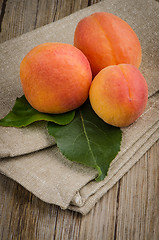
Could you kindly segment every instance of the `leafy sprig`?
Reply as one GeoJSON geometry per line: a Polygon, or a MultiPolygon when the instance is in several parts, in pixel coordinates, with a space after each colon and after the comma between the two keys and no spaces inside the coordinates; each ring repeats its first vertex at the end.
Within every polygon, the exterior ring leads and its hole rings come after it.
{"type": "Polygon", "coordinates": [[[55,138],[58,147],[62,154],[68,159],[72,161],[80,163],[87,166],[95,168],[98,172],[98,177],[97,175],[96,181],[100,181],[104,179],[107,174],[111,161],[113,160],[119,151],[122,137],[121,129],[110,125],[106,123],[98,117],[92,109],[88,100],[79,108],[75,111],[71,111],[67,113],[61,114],[47,114],[39,112],[32,107],[26,100],[25,96],[20,97],[22,98],[17,98],[15,104],[13,108],[4,118],[0,120],[0,126],[11,127],[25,127],[34,122],[43,120],[48,122],[48,133],[55,138]]]}

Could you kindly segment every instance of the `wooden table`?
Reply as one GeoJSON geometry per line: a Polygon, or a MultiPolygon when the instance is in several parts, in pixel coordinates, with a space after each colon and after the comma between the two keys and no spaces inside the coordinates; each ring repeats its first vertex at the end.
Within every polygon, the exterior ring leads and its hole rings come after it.
{"type": "MultiPolygon", "coordinates": [[[[67,210],[63,211],[57,206],[44,203],[15,182],[0,174],[0,239],[6,240],[15,239],[29,240],[40,239],[57,239],[72,240],[76,239],[87,240],[111,240],[115,239],[126,240],[137,240],[141,239],[153,240],[159,240],[159,140],[152,147],[128,173],[100,200],[88,215],[84,216],[78,213],[67,210]]],[[[101,0],[8,0],[0,0],[0,43],[59,19],[76,11],[100,1],[101,0]]]]}

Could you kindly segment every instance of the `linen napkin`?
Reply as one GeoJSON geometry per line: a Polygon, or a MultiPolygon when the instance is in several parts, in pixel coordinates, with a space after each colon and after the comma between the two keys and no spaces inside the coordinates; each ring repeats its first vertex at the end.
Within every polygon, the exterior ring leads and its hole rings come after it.
{"type": "Polygon", "coordinates": [[[157,30],[159,3],[153,0],[139,1],[141,2],[128,0],[115,0],[111,1],[103,1],[99,3],[75,13],[63,19],[40,28],[4,43],[0,44],[0,72],[0,118],[6,115],[13,105],[17,97],[23,94],[20,83],[19,72],[19,66],[21,61],[28,51],[38,44],[46,42],[58,42],[73,43],[73,37],[75,28],[79,20],[86,16],[98,11],[105,11],[110,12],[118,16],[127,21],[137,34],[140,40],[143,52],[143,60],[140,69],[147,81],[149,90],[149,99],[147,107],[144,113],[135,123],[128,127],[122,129],[123,135],[121,150],[112,163],[107,176],[104,180],[98,183],[93,180],[97,175],[96,170],[84,166],[70,161],[64,158],[57,149],[54,139],[48,135],[45,123],[41,122],[36,123],[22,129],[0,127],[0,172],[13,179],[44,201],[58,205],[64,209],[69,208],[84,214],[88,213],[101,196],[105,193],[127,172],[154,143],[158,139],[159,135],[158,125],[159,123],[159,112],[158,110],[159,96],[158,92],[159,88],[157,62],[159,62],[158,51],[158,30],[157,30]]]}

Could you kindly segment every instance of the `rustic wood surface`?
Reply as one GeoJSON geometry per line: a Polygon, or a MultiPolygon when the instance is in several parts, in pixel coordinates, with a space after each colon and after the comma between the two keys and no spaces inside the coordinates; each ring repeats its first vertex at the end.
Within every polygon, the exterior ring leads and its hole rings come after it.
{"type": "MultiPolygon", "coordinates": [[[[78,213],[67,210],[65,212],[56,206],[44,203],[18,184],[4,176],[0,174],[0,240],[18,239],[27,240],[41,239],[72,240],[76,239],[85,240],[151,240],[159,240],[159,140],[152,147],[128,173],[100,200],[88,215],[84,216],[78,213]]],[[[100,1],[101,0],[7,0],[0,0],[0,42],[2,42],[64,17],[78,10],[100,1]]]]}

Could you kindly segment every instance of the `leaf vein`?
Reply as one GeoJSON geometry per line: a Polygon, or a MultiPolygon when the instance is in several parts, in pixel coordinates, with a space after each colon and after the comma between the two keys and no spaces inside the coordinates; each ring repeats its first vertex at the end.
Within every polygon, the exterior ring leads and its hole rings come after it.
{"type": "Polygon", "coordinates": [[[89,141],[89,139],[87,135],[87,134],[84,123],[83,117],[80,111],[80,115],[82,123],[83,130],[87,141],[89,150],[95,163],[96,163],[96,160],[91,148],[89,141]]]}
{"type": "Polygon", "coordinates": [[[105,135],[107,135],[106,132],[105,132],[96,125],[93,123],[87,120],[84,120],[84,121],[89,123],[90,124],[94,126],[98,129],[105,135]]]}

